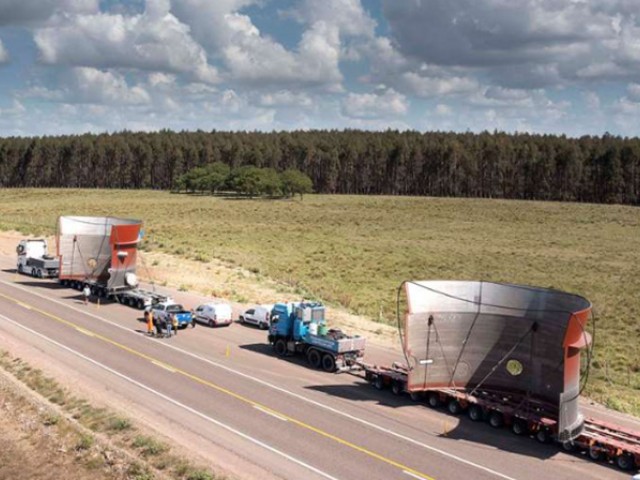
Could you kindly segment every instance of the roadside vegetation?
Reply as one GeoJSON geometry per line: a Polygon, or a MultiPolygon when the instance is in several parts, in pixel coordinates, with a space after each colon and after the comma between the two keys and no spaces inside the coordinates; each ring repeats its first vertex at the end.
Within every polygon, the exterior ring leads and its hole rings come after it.
{"type": "MultiPolygon", "coordinates": [[[[181,480],[222,480],[226,478],[187,462],[178,452],[173,452],[169,445],[143,433],[127,418],[105,408],[96,408],[83,399],[79,398],[40,371],[33,368],[22,360],[0,350],[0,367],[37,395],[21,392],[0,380],[0,412],[3,416],[3,422],[19,423],[22,429],[20,440],[11,443],[9,452],[4,447],[0,453],[0,477],[5,478],[55,478],[152,480],[156,479],[181,480]],[[33,455],[23,456],[32,451],[33,455]]],[[[7,434],[16,430],[10,426],[6,430],[7,434]]]]}
{"type": "Polygon", "coordinates": [[[174,195],[159,191],[105,190],[9,190],[3,190],[0,200],[0,229],[37,234],[54,234],[57,215],[108,215],[141,218],[145,224],[144,248],[201,261],[217,259],[287,285],[297,295],[316,298],[385,323],[395,323],[395,293],[403,280],[438,279],[478,279],[552,287],[582,295],[593,302],[597,328],[595,354],[586,395],[608,406],[640,416],[640,323],[640,276],[636,273],[640,260],[640,217],[637,207],[567,203],[406,197],[307,195],[304,200],[231,199],[213,196],[174,195]]]}

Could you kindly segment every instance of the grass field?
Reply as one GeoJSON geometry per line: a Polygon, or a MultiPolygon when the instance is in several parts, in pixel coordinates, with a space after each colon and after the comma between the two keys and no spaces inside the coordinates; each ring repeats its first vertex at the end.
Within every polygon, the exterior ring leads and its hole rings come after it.
{"type": "Polygon", "coordinates": [[[149,191],[59,190],[2,190],[0,196],[0,229],[42,234],[54,232],[57,215],[108,215],[140,218],[145,221],[146,248],[204,261],[214,257],[292,286],[301,294],[313,296],[383,322],[395,320],[395,290],[403,280],[442,279],[478,279],[552,287],[580,294],[593,301],[598,327],[596,352],[587,394],[613,408],[640,414],[640,209],[632,207],[516,201],[419,198],[415,197],[307,196],[302,200],[251,200],[149,191]]]}

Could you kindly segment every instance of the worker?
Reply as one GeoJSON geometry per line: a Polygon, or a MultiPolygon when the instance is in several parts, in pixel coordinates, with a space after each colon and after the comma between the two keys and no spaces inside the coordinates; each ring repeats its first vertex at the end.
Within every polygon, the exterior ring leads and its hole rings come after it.
{"type": "Polygon", "coordinates": [[[87,305],[88,305],[90,294],[91,296],[91,290],[89,286],[90,285],[85,285],[82,291],[82,292],[84,299],[84,304],[87,305]]]}
{"type": "Polygon", "coordinates": [[[161,317],[154,317],[153,319],[156,329],[156,336],[158,337],[162,337],[163,335],[163,329],[164,319],[163,321],[161,317]]]}
{"type": "Polygon", "coordinates": [[[178,333],[178,321],[176,316],[174,315],[172,315],[172,320],[173,332],[174,330],[176,337],[178,333]]]}
{"type": "Polygon", "coordinates": [[[147,333],[149,336],[153,335],[154,331],[154,323],[152,310],[150,306],[145,309],[145,313],[147,324],[147,333]]]}
{"type": "Polygon", "coordinates": [[[166,332],[167,332],[165,336],[167,337],[171,337],[172,335],[172,331],[173,321],[174,315],[171,315],[166,321],[166,332]]]}

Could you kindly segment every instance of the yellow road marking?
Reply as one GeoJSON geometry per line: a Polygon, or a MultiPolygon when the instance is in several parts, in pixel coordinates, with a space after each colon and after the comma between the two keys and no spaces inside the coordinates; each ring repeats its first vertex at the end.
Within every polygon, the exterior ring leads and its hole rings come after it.
{"type": "Polygon", "coordinates": [[[223,393],[251,406],[280,417],[302,428],[313,432],[389,465],[396,467],[405,473],[412,474],[427,480],[436,480],[430,476],[349,441],[275,410],[269,407],[183,370],[169,365],[153,357],[138,351],[98,333],[85,329],[74,323],[51,313],[25,303],[6,294],[0,293],[1,297],[18,305],[41,314],[81,332],[92,336],[140,358],[147,360],[152,363],[184,376],[196,382],[223,393]]]}

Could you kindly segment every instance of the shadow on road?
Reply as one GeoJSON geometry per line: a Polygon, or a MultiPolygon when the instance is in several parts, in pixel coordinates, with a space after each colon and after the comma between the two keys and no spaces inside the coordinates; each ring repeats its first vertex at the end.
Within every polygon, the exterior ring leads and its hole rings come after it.
{"type": "Polygon", "coordinates": [[[307,368],[311,368],[307,363],[304,357],[296,355],[292,356],[281,357],[277,357],[274,351],[272,346],[266,343],[257,343],[255,344],[250,344],[240,345],[239,348],[271,357],[278,358],[283,361],[290,362],[307,368]]]}
{"type": "Polygon", "coordinates": [[[42,280],[32,279],[34,280],[22,280],[14,282],[15,284],[28,287],[34,287],[47,289],[51,290],[55,290],[68,289],[68,287],[65,287],[56,282],[52,281],[42,280]]]}
{"type": "Polygon", "coordinates": [[[376,404],[391,408],[397,408],[411,406],[415,404],[408,397],[402,396],[396,396],[389,394],[383,394],[372,388],[365,380],[359,380],[354,383],[327,385],[306,386],[305,388],[335,396],[351,401],[358,401],[375,402],[376,404]]]}

